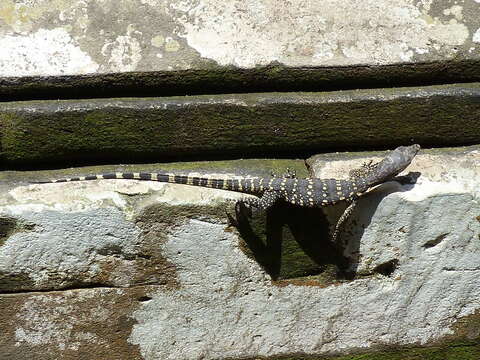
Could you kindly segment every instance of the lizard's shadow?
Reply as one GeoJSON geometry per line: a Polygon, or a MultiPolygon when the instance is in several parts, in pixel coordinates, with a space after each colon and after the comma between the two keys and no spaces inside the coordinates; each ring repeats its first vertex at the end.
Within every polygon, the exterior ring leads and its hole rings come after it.
{"type": "Polygon", "coordinates": [[[400,185],[394,181],[383,184],[360,200],[358,205],[340,236],[340,244],[332,244],[331,239],[331,230],[345,208],[345,204],[340,204],[327,209],[326,213],[320,209],[302,208],[284,203],[280,203],[265,212],[254,213],[251,219],[242,211],[237,212],[237,228],[243,240],[243,249],[246,253],[257,261],[274,280],[278,280],[317,276],[326,277],[329,282],[354,278],[357,271],[361,239],[365,229],[369,225],[378,206],[384,197],[394,192],[401,192],[410,190],[415,185],[411,184],[400,185]]]}
{"type": "Polygon", "coordinates": [[[329,224],[325,215],[321,209],[300,208],[284,203],[279,203],[264,213],[255,213],[250,219],[241,212],[237,213],[237,227],[244,242],[244,251],[258,262],[274,280],[289,279],[322,274],[328,272],[330,276],[331,271],[338,273],[340,269],[345,267],[346,260],[329,240],[329,224]]]}

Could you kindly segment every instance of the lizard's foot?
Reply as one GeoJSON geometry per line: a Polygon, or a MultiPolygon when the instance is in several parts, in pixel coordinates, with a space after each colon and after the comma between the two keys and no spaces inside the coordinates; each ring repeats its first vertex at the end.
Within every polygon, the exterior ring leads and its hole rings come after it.
{"type": "Polygon", "coordinates": [[[242,222],[246,219],[251,218],[252,214],[251,207],[243,201],[241,200],[235,200],[234,211],[234,215],[230,214],[227,209],[226,214],[226,216],[228,220],[228,226],[233,226],[238,228],[242,222]]]}
{"type": "MultiPolygon", "coordinates": [[[[295,179],[296,177],[296,171],[294,170],[289,169],[291,168],[286,168],[286,170],[284,174],[283,173],[282,178],[288,178],[295,179]]],[[[277,177],[276,175],[272,170],[271,172],[271,176],[273,177],[277,177]]]]}
{"type": "Polygon", "coordinates": [[[361,166],[360,168],[350,170],[349,175],[350,178],[360,178],[365,177],[374,172],[378,164],[379,163],[373,163],[373,159],[368,162],[364,162],[361,166]]]}

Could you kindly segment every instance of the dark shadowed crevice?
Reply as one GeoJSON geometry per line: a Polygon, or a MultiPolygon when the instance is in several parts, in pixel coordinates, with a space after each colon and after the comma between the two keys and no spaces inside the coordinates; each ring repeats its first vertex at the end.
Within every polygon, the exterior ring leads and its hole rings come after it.
{"type": "Polygon", "coordinates": [[[419,86],[480,81],[480,61],[476,60],[449,61],[373,66],[291,67],[276,64],[248,69],[242,69],[231,66],[227,67],[178,71],[137,72],[45,77],[37,76],[0,78],[0,101],[44,99],[67,99],[187,95],[264,92],[321,91],[330,91],[350,89],[392,87],[419,86]]]}
{"type": "Polygon", "coordinates": [[[329,224],[321,209],[302,208],[283,203],[280,203],[265,212],[254,213],[251,218],[241,213],[237,214],[236,225],[241,237],[240,247],[245,254],[256,261],[271,277],[275,285],[281,286],[292,284],[307,286],[326,286],[337,283],[346,279],[343,269],[347,268],[348,262],[330,240],[329,229],[329,224]]]}
{"type": "Polygon", "coordinates": [[[17,223],[15,219],[11,218],[0,218],[0,246],[2,246],[8,238],[14,231],[17,223]]]}
{"type": "Polygon", "coordinates": [[[146,296],[142,296],[138,298],[138,301],[141,302],[147,302],[153,299],[151,298],[153,297],[148,296],[144,295],[146,296]]]}
{"type": "Polygon", "coordinates": [[[441,234],[434,239],[428,241],[424,244],[422,246],[423,248],[428,249],[434,247],[440,243],[446,238],[449,233],[445,233],[441,234]]]}
{"type": "Polygon", "coordinates": [[[377,266],[373,269],[373,273],[375,273],[390,277],[398,267],[399,263],[398,259],[393,259],[389,261],[388,261],[377,266]]]}

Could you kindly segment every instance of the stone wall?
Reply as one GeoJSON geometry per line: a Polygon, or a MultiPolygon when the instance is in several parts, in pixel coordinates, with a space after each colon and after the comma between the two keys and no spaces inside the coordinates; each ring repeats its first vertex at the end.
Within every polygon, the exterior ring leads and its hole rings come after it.
{"type": "Polygon", "coordinates": [[[480,126],[480,4],[477,0],[327,1],[228,1],[117,1],[9,0],[0,2],[0,306],[0,359],[142,359],[399,360],[422,359],[475,360],[480,358],[480,126]],[[251,217],[235,213],[234,202],[243,195],[223,190],[136,180],[107,180],[34,185],[35,181],[100,173],[151,171],[213,177],[266,176],[293,168],[299,177],[346,178],[350,170],[383,157],[385,148],[420,143],[423,148],[404,173],[417,172],[416,184],[384,183],[363,196],[340,232],[337,245],[330,240],[336,223],[345,208],[345,203],[317,210],[279,204],[267,212],[254,212],[251,217]]]}

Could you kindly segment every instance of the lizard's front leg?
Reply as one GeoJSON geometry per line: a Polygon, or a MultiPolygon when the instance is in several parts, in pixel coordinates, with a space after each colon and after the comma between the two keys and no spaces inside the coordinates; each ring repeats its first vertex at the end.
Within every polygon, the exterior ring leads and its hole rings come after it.
{"type": "Polygon", "coordinates": [[[339,249],[343,248],[343,244],[339,244],[338,242],[340,234],[343,229],[346,222],[353,212],[356,207],[358,203],[358,199],[354,199],[347,207],[338,220],[336,224],[333,232],[332,239],[333,244],[339,248],[339,249]]]}

